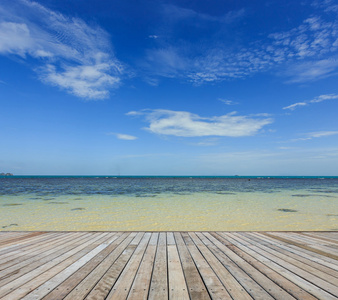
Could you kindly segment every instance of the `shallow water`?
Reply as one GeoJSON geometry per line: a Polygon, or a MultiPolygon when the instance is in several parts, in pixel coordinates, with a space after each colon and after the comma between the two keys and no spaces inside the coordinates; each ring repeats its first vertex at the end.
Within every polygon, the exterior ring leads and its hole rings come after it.
{"type": "Polygon", "coordinates": [[[0,179],[0,230],[148,230],[152,231],[163,230],[309,230],[338,230],[338,178],[233,178],[217,177],[213,178],[163,177],[107,177],[13,177],[0,179]]]}

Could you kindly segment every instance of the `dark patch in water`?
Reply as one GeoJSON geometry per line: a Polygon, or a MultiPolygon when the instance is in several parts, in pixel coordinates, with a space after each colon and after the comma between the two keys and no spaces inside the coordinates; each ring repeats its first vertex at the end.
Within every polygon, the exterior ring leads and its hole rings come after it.
{"type": "Polygon", "coordinates": [[[313,189],[314,192],[321,193],[338,193],[338,190],[332,190],[318,189],[313,189]]]}
{"type": "Polygon", "coordinates": [[[150,197],[152,198],[158,196],[156,195],[145,195],[147,194],[143,195],[138,194],[136,195],[135,196],[135,197],[139,197],[143,198],[150,197]]]}
{"type": "Polygon", "coordinates": [[[291,196],[296,197],[324,197],[335,198],[335,196],[326,195],[310,194],[295,194],[291,196]]]}
{"type": "Polygon", "coordinates": [[[52,201],[54,202],[50,202],[47,204],[70,204],[67,202],[60,202],[52,201]]]}
{"type": "Polygon", "coordinates": [[[2,228],[5,228],[13,226],[18,226],[18,224],[12,224],[8,225],[2,226],[2,228]]]}
{"type": "Polygon", "coordinates": [[[82,207],[78,208],[74,208],[70,210],[72,211],[78,211],[85,210],[85,208],[80,208],[82,207]]]}
{"type": "Polygon", "coordinates": [[[281,208],[282,209],[278,209],[278,211],[287,212],[298,212],[298,210],[291,209],[287,209],[281,208]]]}
{"type": "Polygon", "coordinates": [[[333,216],[338,217],[338,214],[327,214],[327,216],[333,216]]]}
{"type": "Polygon", "coordinates": [[[216,192],[216,194],[227,195],[236,195],[236,193],[230,192],[216,192]]]}
{"type": "Polygon", "coordinates": [[[56,198],[45,198],[42,200],[46,201],[53,200],[56,198]]]}
{"type": "Polygon", "coordinates": [[[21,203],[11,203],[7,204],[3,204],[3,206],[19,206],[24,204],[21,203]]]}
{"type": "Polygon", "coordinates": [[[82,198],[78,197],[80,198],[75,198],[72,200],[82,200],[82,198]]]}
{"type": "Polygon", "coordinates": [[[40,200],[43,198],[39,197],[32,197],[27,199],[34,200],[40,200]]]}

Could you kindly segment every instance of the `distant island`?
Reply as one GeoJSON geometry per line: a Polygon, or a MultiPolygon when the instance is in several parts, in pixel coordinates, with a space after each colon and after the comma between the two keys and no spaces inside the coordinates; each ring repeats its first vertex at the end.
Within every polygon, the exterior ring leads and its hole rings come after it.
{"type": "Polygon", "coordinates": [[[4,172],[0,173],[0,176],[15,176],[11,173],[2,173],[4,172]]]}

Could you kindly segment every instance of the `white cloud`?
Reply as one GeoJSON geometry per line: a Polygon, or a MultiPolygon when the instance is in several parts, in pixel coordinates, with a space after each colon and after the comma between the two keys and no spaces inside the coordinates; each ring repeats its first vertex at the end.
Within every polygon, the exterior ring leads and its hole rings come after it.
{"type": "Polygon", "coordinates": [[[53,65],[49,64],[40,70],[40,77],[43,81],[63,88],[76,96],[91,99],[102,99],[107,98],[109,94],[108,89],[113,86],[118,86],[120,79],[117,77],[109,75],[109,70],[115,67],[113,62],[106,61],[102,63],[98,63],[91,65],[64,66],[63,70],[59,70],[53,65]]]}
{"type": "Polygon", "coordinates": [[[135,140],[138,138],[136,137],[131,135],[123,134],[116,134],[116,135],[118,139],[127,140],[135,140]]]}
{"type": "Polygon", "coordinates": [[[34,42],[30,36],[30,32],[26,24],[15,23],[11,22],[2,22],[0,25],[0,37],[1,35],[0,44],[0,54],[16,54],[24,57],[27,52],[27,50],[33,47],[34,42]]]}
{"type": "Polygon", "coordinates": [[[219,98],[217,99],[227,105],[235,105],[239,103],[228,99],[219,98]]]}
{"type": "Polygon", "coordinates": [[[338,99],[338,95],[332,94],[328,94],[326,95],[321,95],[309,101],[309,103],[317,103],[327,100],[338,99]]]}
{"type": "Polygon", "coordinates": [[[111,47],[108,34],[98,26],[90,26],[80,19],[68,17],[48,9],[40,4],[26,0],[9,1],[5,0],[0,5],[0,18],[4,21],[0,22],[0,54],[7,55],[18,55],[25,59],[29,56],[35,59],[34,69],[38,74],[40,79],[45,82],[59,87],[76,96],[89,99],[100,99],[108,97],[109,89],[118,87],[123,70],[123,66],[114,56],[111,47]]]}
{"type": "Polygon", "coordinates": [[[131,135],[123,134],[119,133],[111,132],[106,134],[109,135],[113,135],[117,137],[118,139],[125,140],[135,140],[139,138],[136,137],[131,135]]]}
{"type": "Polygon", "coordinates": [[[338,95],[334,94],[328,94],[324,95],[321,95],[313,99],[301,102],[296,103],[282,108],[285,109],[294,110],[296,107],[301,106],[306,106],[312,103],[317,103],[322,102],[328,100],[338,99],[338,95]]]}
{"type": "Polygon", "coordinates": [[[182,111],[175,111],[158,109],[156,110],[145,110],[138,112],[130,112],[126,115],[144,115],[146,119],[149,123],[149,127],[145,128],[147,130],[153,133],[165,135],[170,135],[182,137],[222,136],[235,137],[256,135],[260,129],[274,121],[270,118],[255,118],[244,116],[238,116],[233,113],[221,116],[209,117],[201,117],[193,113],[182,111]]]}
{"type": "Polygon", "coordinates": [[[301,106],[305,106],[308,104],[305,102],[300,102],[293,104],[286,107],[283,107],[283,109],[287,109],[294,110],[296,107],[301,106]]]}

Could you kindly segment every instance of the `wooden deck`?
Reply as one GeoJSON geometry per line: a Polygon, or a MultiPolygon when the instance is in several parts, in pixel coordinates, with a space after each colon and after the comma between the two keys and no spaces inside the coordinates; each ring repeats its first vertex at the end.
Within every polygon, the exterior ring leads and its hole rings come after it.
{"type": "Polygon", "coordinates": [[[338,232],[0,232],[0,299],[136,299],[288,299],[338,299],[338,232]]]}

